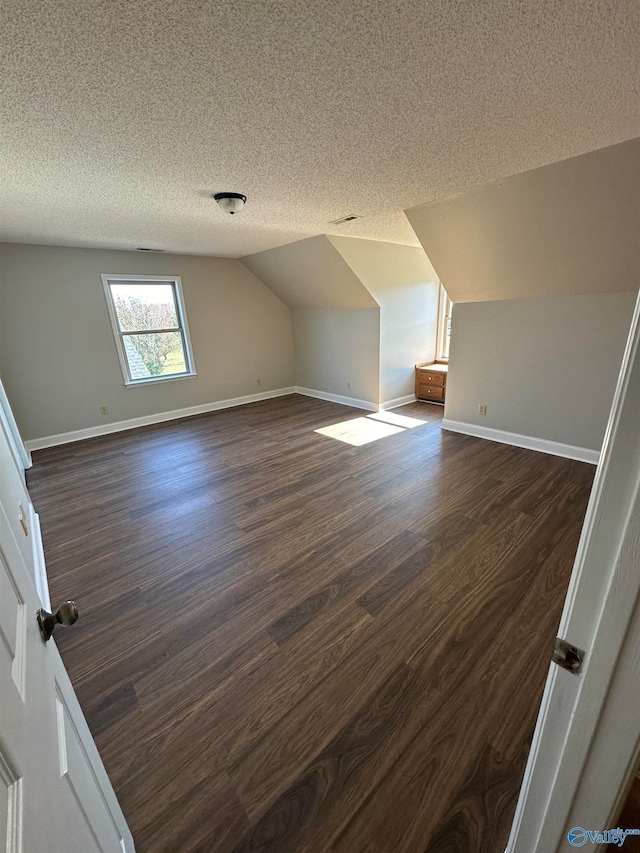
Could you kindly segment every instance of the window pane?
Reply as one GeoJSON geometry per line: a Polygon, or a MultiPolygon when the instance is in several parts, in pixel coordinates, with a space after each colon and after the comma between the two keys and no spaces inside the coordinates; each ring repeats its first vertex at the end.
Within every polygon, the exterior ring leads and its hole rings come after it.
{"type": "Polygon", "coordinates": [[[445,330],[443,343],[442,350],[442,358],[449,358],[450,343],[451,331],[451,317],[447,316],[445,320],[445,330]]]}
{"type": "Polygon", "coordinates": [[[179,332],[130,335],[123,335],[123,344],[132,380],[186,373],[187,369],[182,339],[179,332]]]}
{"type": "Polygon", "coordinates": [[[164,329],[179,328],[178,318],[175,303],[173,285],[160,283],[140,284],[110,284],[114,306],[121,331],[134,331],[150,329],[164,329]]]}
{"type": "Polygon", "coordinates": [[[440,288],[440,299],[437,340],[437,358],[448,359],[449,355],[451,328],[452,303],[441,283],[440,288]]]}

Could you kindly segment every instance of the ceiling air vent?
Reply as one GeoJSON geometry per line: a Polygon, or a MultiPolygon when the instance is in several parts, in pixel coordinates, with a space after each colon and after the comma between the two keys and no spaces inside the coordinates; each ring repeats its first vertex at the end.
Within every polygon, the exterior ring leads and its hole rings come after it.
{"type": "Polygon", "coordinates": [[[330,221],[330,223],[328,224],[337,225],[349,222],[354,220],[358,218],[358,216],[354,214],[351,214],[346,216],[330,221]]]}
{"type": "Polygon", "coordinates": [[[163,249],[144,247],[138,247],[137,246],[136,251],[145,252],[155,252],[160,253],[165,251],[163,249]]]}

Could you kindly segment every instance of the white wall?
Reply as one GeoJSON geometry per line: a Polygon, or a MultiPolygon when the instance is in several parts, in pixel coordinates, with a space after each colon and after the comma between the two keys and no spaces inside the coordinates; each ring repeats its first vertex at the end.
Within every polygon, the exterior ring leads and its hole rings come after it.
{"type": "Polygon", "coordinates": [[[569,296],[537,299],[454,304],[451,346],[445,419],[491,428],[599,451],[602,442],[637,294],[627,293],[569,296]],[[477,410],[480,403],[487,403],[487,416],[479,416],[477,410]]]}
{"type": "Polygon", "coordinates": [[[11,244],[4,244],[1,256],[2,270],[0,371],[22,435],[27,440],[281,388],[293,386],[293,344],[289,309],[238,260],[205,257],[11,244]],[[105,273],[181,275],[198,377],[130,388],[124,386],[99,274],[105,273]],[[108,416],[100,416],[99,407],[105,405],[110,409],[108,416]]]}
{"type": "Polygon", "coordinates": [[[380,310],[376,308],[359,309],[309,309],[293,310],[292,316],[295,368],[295,384],[300,387],[374,403],[379,401],[378,381],[380,350],[380,310]]]}
{"type": "Polygon", "coordinates": [[[380,361],[379,400],[385,402],[413,394],[415,389],[414,364],[434,360],[436,352],[436,341],[439,283],[436,273],[422,248],[344,237],[332,236],[329,238],[380,306],[380,361]]]}

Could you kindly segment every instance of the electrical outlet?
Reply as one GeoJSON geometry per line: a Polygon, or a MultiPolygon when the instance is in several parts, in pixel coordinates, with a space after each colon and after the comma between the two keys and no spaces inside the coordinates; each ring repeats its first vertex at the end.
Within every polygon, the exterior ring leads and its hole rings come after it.
{"type": "Polygon", "coordinates": [[[487,412],[487,404],[479,404],[478,409],[478,414],[481,415],[486,416],[487,412]]]}
{"type": "Polygon", "coordinates": [[[256,381],[258,386],[261,386],[261,380],[259,377],[256,381]]]}
{"type": "Polygon", "coordinates": [[[109,411],[107,406],[100,406],[100,413],[103,415],[107,415],[109,411]]]}
{"type": "Polygon", "coordinates": [[[351,390],[351,382],[348,382],[347,385],[347,390],[351,390]]]}

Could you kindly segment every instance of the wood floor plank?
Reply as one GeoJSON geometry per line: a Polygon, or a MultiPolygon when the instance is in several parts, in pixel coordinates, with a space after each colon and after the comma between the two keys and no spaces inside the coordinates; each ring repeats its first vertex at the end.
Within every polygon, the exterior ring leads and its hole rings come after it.
{"type": "Polygon", "coordinates": [[[135,840],[137,853],[203,853],[210,850],[226,853],[232,851],[248,826],[248,819],[225,772],[209,772],[206,762],[201,762],[198,768],[184,767],[165,779],[163,784],[150,783],[147,777],[138,778],[123,785],[120,794],[137,829],[135,840]],[[154,801],[153,811],[148,808],[151,797],[154,801]]]}
{"type": "Polygon", "coordinates": [[[338,814],[348,815],[358,803],[362,784],[360,777],[363,772],[375,778],[377,763],[391,760],[394,753],[394,742],[412,708],[419,702],[424,686],[414,671],[401,664],[343,729],[305,769],[291,787],[287,789],[248,831],[236,849],[237,853],[254,850],[277,853],[301,851],[305,838],[312,838],[315,850],[327,850],[331,837],[340,825],[338,814]]]}
{"type": "Polygon", "coordinates": [[[225,766],[223,746],[220,738],[227,734],[227,728],[219,724],[216,737],[200,713],[203,702],[215,705],[217,698],[225,695],[227,686],[241,682],[256,670],[265,670],[281,652],[267,635],[260,635],[229,655],[221,655],[209,663],[206,658],[206,647],[192,649],[192,663],[183,681],[179,674],[183,662],[175,669],[159,671],[156,678],[151,672],[134,683],[139,702],[140,713],[131,716],[126,726],[112,727],[108,739],[99,739],[103,754],[118,779],[132,779],[146,775],[151,762],[156,770],[157,781],[176,772],[186,761],[188,755],[198,755],[200,759],[206,759],[210,769],[223,770],[225,766]],[[182,749],[176,749],[176,743],[182,743],[182,749]]]}
{"type": "Polygon", "coordinates": [[[498,853],[503,850],[510,827],[510,806],[513,796],[513,791],[520,786],[520,762],[516,763],[505,760],[490,745],[486,744],[478,750],[478,756],[460,787],[453,797],[453,801],[440,825],[433,834],[424,853],[461,853],[466,850],[478,853],[498,853]]]}
{"type": "Polygon", "coordinates": [[[389,565],[383,577],[368,588],[358,600],[359,605],[373,615],[378,615],[389,601],[393,600],[403,589],[416,580],[424,580],[428,565],[434,563],[440,553],[448,552],[458,544],[467,541],[470,535],[477,527],[476,523],[458,511],[454,511],[435,518],[429,528],[422,528],[425,546],[396,565],[389,565]]]}
{"type": "MultiPolygon", "coordinates": [[[[437,636],[440,629],[446,625],[450,631],[459,632],[460,626],[449,619],[450,607],[434,594],[430,582],[416,581],[403,587],[402,594],[394,596],[363,634],[353,652],[342,664],[340,670],[329,675],[283,718],[230,773],[241,799],[252,818],[271,804],[281,790],[299,773],[314,754],[325,746],[339,730],[341,720],[332,710],[339,706],[343,714],[356,712],[368,694],[376,690],[382,678],[386,678],[401,661],[409,659],[416,653],[424,635],[437,636]]],[[[533,524],[532,519],[521,516],[509,525],[510,536],[517,539],[521,534],[523,521],[530,528],[533,524]]],[[[447,589],[448,566],[442,564],[442,588],[447,589]]],[[[451,668],[442,643],[439,659],[451,668]]],[[[509,553],[501,539],[495,547],[503,554],[509,553]]],[[[473,607],[482,606],[482,601],[473,599],[473,607]]],[[[485,561],[489,548],[485,542],[485,561]]]]}
{"type": "MultiPolygon", "coordinates": [[[[361,590],[369,590],[376,586],[379,578],[383,578],[397,567],[405,564],[406,560],[426,547],[426,540],[408,531],[404,531],[371,554],[362,559],[332,579],[329,585],[324,586],[297,604],[269,626],[266,631],[279,645],[283,645],[307,625],[322,614],[329,606],[348,597],[355,599],[361,590]]],[[[358,602],[371,612],[364,604],[364,596],[358,602]]],[[[417,562],[422,569],[423,560],[418,558],[417,562]]]]}
{"type": "Polygon", "coordinates": [[[239,762],[230,768],[229,773],[238,795],[251,819],[259,818],[295,781],[317,754],[321,753],[337,737],[347,721],[364,705],[370,702],[386,679],[400,666],[401,660],[397,643],[393,637],[371,642],[375,632],[372,625],[358,646],[358,653],[350,656],[343,662],[341,674],[335,671],[319,683],[278,722],[239,762]]]}
{"type": "Polygon", "coordinates": [[[358,448],[314,433],[317,428],[363,416],[362,411],[295,395],[36,452],[27,480],[41,521],[53,601],[76,597],[82,615],[76,627],[55,636],[140,851],[219,853],[248,850],[306,853],[501,853],[514,808],[553,640],[593,476],[593,466],[439,430],[443,407],[417,402],[398,410],[426,423],[358,448]]]}
{"type": "Polygon", "coordinates": [[[97,735],[103,732],[119,720],[125,717],[138,707],[138,699],[132,682],[128,682],[117,688],[110,693],[101,697],[97,702],[87,703],[84,712],[92,732],[97,735]]]}
{"type": "MultiPolygon", "coordinates": [[[[576,552],[577,537],[566,536],[538,557],[537,569],[521,575],[522,557],[527,548],[536,551],[535,541],[521,541],[521,550],[514,552],[502,580],[478,596],[473,585],[468,585],[465,597],[456,601],[456,617],[441,623],[428,642],[409,660],[429,686],[446,704],[446,713],[429,713],[427,723],[411,743],[411,755],[402,755],[371,799],[360,809],[335,845],[335,851],[376,850],[378,844],[396,844],[396,849],[409,851],[425,849],[456,797],[479,751],[489,740],[509,752],[515,773],[523,774],[523,745],[532,732],[537,704],[530,701],[534,694],[539,700],[549,662],[553,636],[568,579],[567,556],[576,552]],[[452,721],[459,733],[455,741],[459,756],[452,762],[449,753],[452,721]],[[430,815],[420,823],[412,822],[410,815],[425,811],[430,815]],[[504,605],[509,586],[515,595],[507,609],[504,605]],[[517,666],[513,664],[513,647],[518,649],[517,666]]],[[[504,820],[509,823],[515,806],[516,786],[504,820]]],[[[493,853],[493,842],[481,842],[477,853],[493,853]]]]}

